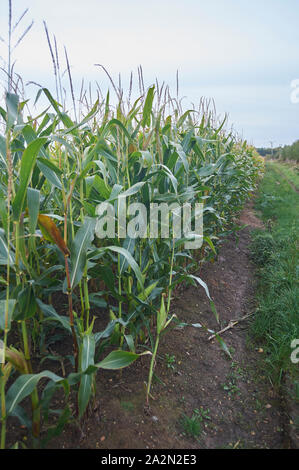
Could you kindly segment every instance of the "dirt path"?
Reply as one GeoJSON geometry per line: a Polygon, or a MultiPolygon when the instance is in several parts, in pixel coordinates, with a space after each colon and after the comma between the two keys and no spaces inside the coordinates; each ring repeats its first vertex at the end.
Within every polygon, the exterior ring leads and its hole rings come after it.
{"type": "Polygon", "coordinates": [[[276,167],[274,167],[275,171],[284,179],[287,181],[287,182],[292,188],[295,192],[299,193],[299,188],[290,180],[289,179],[280,169],[276,167]]]}
{"type": "MultiPolygon", "coordinates": [[[[284,425],[286,419],[279,397],[259,371],[258,364],[263,357],[263,351],[248,344],[248,319],[222,335],[232,354],[232,360],[221,350],[217,341],[208,341],[209,334],[203,329],[188,326],[181,329],[176,328],[167,334],[161,343],[156,371],[158,379],[154,382],[152,392],[155,399],[151,401],[150,415],[144,413],[145,382],[147,378],[149,362],[147,357],[120,373],[103,372],[99,377],[97,387],[97,407],[86,420],[82,434],[74,427],[69,427],[53,446],[114,449],[135,448],[286,448],[290,445],[284,425]],[[202,415],[200,434],[198,438],[186,435],[188,422],[182,423],[183,413],[190,418],[195,413],[202,415]],[[167,353],[175,362],[165,359],[167,353]]],[[[242,317],[254,310],[254,288],[253,267],[249,259],[250,230],[262,225],[249,204],[241,215],[240,223],[248,225],[238,233],[238,244],[233,236],[223,243],[217,262],[204,266],[200,275],[208,285],[221,319],[221,327],[227,325],[230,320],[242,317]]],[[[202,323],[219,330],[203,290],[199,288],[189,287],[181,292],[172,309],[181,321],[189,324],[202,323]]]]}

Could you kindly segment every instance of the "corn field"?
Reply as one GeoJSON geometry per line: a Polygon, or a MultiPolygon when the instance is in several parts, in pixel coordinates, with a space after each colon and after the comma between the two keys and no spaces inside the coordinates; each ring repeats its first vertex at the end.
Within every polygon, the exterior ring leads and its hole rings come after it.
{"type": "Polygon", "coordinates": [[[180,101],[169,96],[158,84],[142,91],[133,105],[118,92],[118,106],[111,106],[109,96],[79,110],[76,117],[69,114],[48,89],[40,88],[36,101],[44,94],[50,105],[36,117],[28,116],[28,104],[13,90],[8,91],[0,110],[3,130],[0,136],[0,330],[3,353],[0,381],[1,405],[1,449],[5,448],[11,417],[17,417],[22,425],[27,427],[33,448],[44,444],[71,418],[81,421],[95,395],[96,375],[102,369],[119,369],[129,366],[142,355],[148,355],[148,379],[145,401],[149,404],[155,360],[161,336],[169,326],[177,321],[171,309],[178,284],[192,284],[205,291],[211,306],[211,314],[218,316],[207,286],[197,273],[201,264],[213,260],[220,242],[235,226],[235,218],[252,192],[263,170],[263,162],[254,149],[225,129],[226,118],[220,123],[203,100],[198,109],[183,110],[180,101]],[[122,238],[116,234],[115,238],[100,239],[96,236],[97,206],[105,201],[115,205],[120,195],[131,203],[142,203],[149,209],[152,203],[203,204],[203,244],[199,250],[185,249],[185,237],[176,238],[171,228],[168,238],[122,238]],[[47,348],[55,331],[59,332],[59,340],[65,343],[65,359],[70,363],[66,373],[59,375],[43,366],[54,360],[47,348]],[[45,433],[42,426],[50,420],[52,398],[59,388],[64,397],[64,408],[59,411],[57,424],[45,433]],[[106,328],[97,331],[99,315],[106,328]],[[55,299],[60,299],[61,309],[54,308],[55,299]]]}

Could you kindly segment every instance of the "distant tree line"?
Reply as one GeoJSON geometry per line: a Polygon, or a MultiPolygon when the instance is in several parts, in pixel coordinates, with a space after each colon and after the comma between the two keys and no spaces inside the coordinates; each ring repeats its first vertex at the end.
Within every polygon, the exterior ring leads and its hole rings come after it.
{"type": "Polygon", "coordinates": [[[290,145],[286,145],[282,147],[270,148],[257,148],[258,153],[262,156],[266,158],[273,159],[279,159],[285,161],[291,161],[298,162],[299,164],[299,139],[292,144],[290,145]]]}
{"type": "Polygon", "coordinates": [[[273,154],[274,157],[275,149],[269,148],[257,148],[258,153],[263,157],[270,158],[271,158],[273,154]]]}
{"type": "Polygon", "coordinates": [[[281,158],[284,160],[290,160],[294,161],[299,162],[299,139],[292,144],[293,145],[284,146],[282,149],[282,154],[281,158]]]}

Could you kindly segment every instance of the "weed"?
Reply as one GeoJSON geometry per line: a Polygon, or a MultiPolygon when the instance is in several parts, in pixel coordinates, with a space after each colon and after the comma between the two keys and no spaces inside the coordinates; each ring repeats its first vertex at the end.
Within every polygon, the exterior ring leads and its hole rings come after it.
{"type": "Polygon", "coordinates": [[[165,358],[167,368],[173,370],[174,372],[175,368],[175,364],[176,360],[175,355],[171,355],[167,354],[166,353],[165,358]]]}
{"type": "Polygon", "coordinates": [[[191,418],[184,414],[181,423],[184,431],[183,434],[190,437],[194,438],[198,438],[202,434],[203,430],[202,428],[204,420],[211,420],[210,414],[210,410],[201,408],[199,409],[194,409],[191,418]]]}
{"type": "Polygon", "coordinates": [[[228,392],[229,397],[235,397],[240,396],[241,392],[241,391],[238,385],[238,381],[245,378],[245,373],[243,369],[241,368],[237,362],[233,361],[231,365],[231,369],[227,377],[227,381],[222,385],[223,389],[224,390],[228,392]]]}
{"type": "Polygon", "coordinates": [[[126,411],[131,412],[134,410],[134,404],[130,401],[121,401],[120,403],[122,408],[126,411]]]}

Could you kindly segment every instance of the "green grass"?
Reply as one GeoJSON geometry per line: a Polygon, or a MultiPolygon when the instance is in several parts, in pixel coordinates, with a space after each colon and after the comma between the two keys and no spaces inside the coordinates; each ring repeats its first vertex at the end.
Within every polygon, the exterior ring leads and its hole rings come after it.
{"type": "Polygon", "coordinates": [[[130,401],[121,401],[120,403],[122,408],[126,411],[131,412],[135,411],[134,410],[134,404],[130,401]]]}
{"type": "Polygon", "coordinates": [[[238,398],[241,394],[241,390],[238,385],[239,381],[243,379],[244,379],[244,372],[237,362],[233,361],[232,360],[231,368],[226,381],[222,386],[223,390],[227,392],[229,397],[234,398],[238,398]]]}
{"type": "Polygon", "coordinates": [[[189,437],[196,439],[201,435],[203,431],[202,427],[204,420],[211,420],[210,415],[210,410],[201,408],[202,409],[194,409],[191,418],[184,414],[181,423],[183,430],[183,434],[189,437]]]}
{"type": "Polygon", "coordinates": [[[185,414],[182,420],[182,425],[184,432],[185,435],[189,437],[196,438],[197,438],[201,435],[202,431],[202,423],[198,415],[194,413],[193,413],[191,417],[186,416],[185,414]]]}
{"type": "Polygon", "coordinates": [[[165,357],[166,365],[168,369],[175,370],[175,366],[176,360],[175,355],[166,354],[165,357]]]}
{"type": "Polygon", "coordinates": [[[291,182],[295,185],[298,190],[299,190],[299,165],[281,163],[277,162],[276,164],[275,162],[275,168],[276,168],[291,182]]]}
{"type": "MultiPolygon", "coordinates": [[[[294,382],[298,382],[298,365],[292,364],[290,358],[292,350],[291,345],[292,340],[299,338],[299,285],[298,281],[299,273],[299,195],[288,183],[281,173],[282,164],[270,163],[266,167],[266,173],[260,187],[256,207],[261,213],[266,227],[266,231],[259,230],[254,233],[252,244],[252,259],[257,263],[258,293],[258,307],[252,327],[252,332],[255,339],[264,348],[266,370],[273,383],[280,384],[284,373],[289,372],[294,382]]],[[[285,170],[288,174],[292,170],[285,166],[285,170]]],[[[291,179],[296,182],[295,172],[291,179]]]]}

